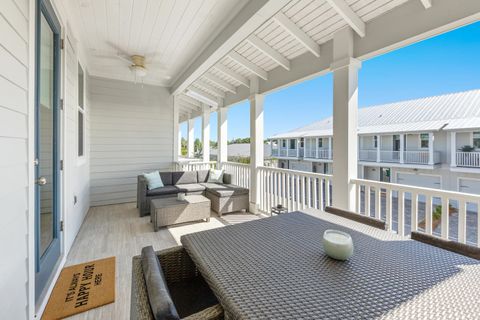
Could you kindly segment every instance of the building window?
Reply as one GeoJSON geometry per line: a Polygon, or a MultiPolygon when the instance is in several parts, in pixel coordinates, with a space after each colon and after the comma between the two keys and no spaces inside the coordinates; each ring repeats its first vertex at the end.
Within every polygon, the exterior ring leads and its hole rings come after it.
{"type": "Polygon", "coordinates": [[[301,138],[300,141],[300,148],[304,148],[304,138],[301,138]]]}
{"type": "Polygon", "coordinates": [[[319,148],[323,148],[323,140],[324,139],[320,138],[318,140],[318,146],[319,148]]]}
{"type": "Polygon", "coordinates": [[[427,133],[424,133],[420,134],[420,148],[429,148],[429,134],[427,133]]]}
{"type": "Polygon", "coordinates": [[[296,140],[294,139],[290,139],[290,149],[296,149],[296,140]]]}
{"type": "Polygon", "coordinates": [[[282,141],[282,148],[286,148],[286,141],[284,138],[282,141]]]}
{"type": "Polygon", "coordinates": [[[77,130],[78,140],[77,139],[78,145],[78,157],[84,156],[85,150],[85,141],[84,137],[85,133],[85,118],[84,114],[85,110],[84,99],[84,72],[80,64],[78,64],[78,122],[78,126],[77,130]]]}
{"type": "Polygon", "coordinates": [[[378,146],[378,136],[373,136],[373,140],[374,148],[377,148],[378,146]]]}
{"type": "Polygon", "coordinates": [[[474,148],[479,149],[480,149],[480,132],[474,132],[473,135],[473,144],[474,148]]]}

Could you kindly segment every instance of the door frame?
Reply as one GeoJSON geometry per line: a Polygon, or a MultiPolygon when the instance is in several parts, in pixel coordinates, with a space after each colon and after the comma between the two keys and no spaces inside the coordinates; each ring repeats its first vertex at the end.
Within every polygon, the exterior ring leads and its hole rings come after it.
{"type": "Polygon", "coordinates": [[[60,219],[62,219],[64,187],[62,183],[60,160],[63,154],[63,122],[60,102],[62,95],[62,60],[63,58],[61,44],[62,34],[62,26],[54,9],[50,0],[35,0],[34,20],[33,23],[35,27],[34,38],[34,66],[33,70],[34,78],[34,89],[33,112],[34,116],[33,125],[33,159],[36,159],[39,142],[39,128],[38,124],[39,114],[39,108],[38,108],[40,96],[37,84],[40,80],[40,76],[38,71],[40,55],[40,24],[42,13],[54,32],[54,61],[55,71],[53,116],[55,121],[53,134],[55,140],[54,147],[53,162],[54,180],[55,182],[53,192],[57,196],[53,204],[54,208],[53,213],[54,219],[54,238],[59,239],[46,249],[44,255],[55,250],[59,252],[59,256],[50,256],[44,257],[40,256],[39,227],[39,189],[36,185],[35,180],[38,175],[38,166],[34,165],[33,174],[33,189],[34,235],[33,239],[34,245],[34,253],[33,257],[34,263],[33,277],[34,285],[33,295],[36,306],[45,305],[45,300],[52,288],[54,281],[58,276],[59,269],[58,266],[64,262],[63,247],[64,238],[63,233],[60,229],[60,219]],[[53,266],[48,275],[42,273],[38,275],[41,262],[53,266]]]}

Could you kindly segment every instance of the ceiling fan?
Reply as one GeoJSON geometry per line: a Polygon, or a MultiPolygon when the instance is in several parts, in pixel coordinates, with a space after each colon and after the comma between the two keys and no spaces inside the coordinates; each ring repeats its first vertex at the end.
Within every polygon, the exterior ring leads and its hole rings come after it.
{"type": "Polygon", "coordinates": [[[171,79],[171,76],[165,73],[166,69],[162,66],[156,63],[151,63],[147,62],[145,55],[133,54],[131,55],[127,54],[112,44],[110,42],[109,45],[116,49],[116,52],[110,55],[93,55],[98,58],[109,59],[118,59],[126,62],[128,67],[134,76],[135,83],[140,79],[142,83],[143,80],[152,69],[156,75],[165,80],[171,79]]]}

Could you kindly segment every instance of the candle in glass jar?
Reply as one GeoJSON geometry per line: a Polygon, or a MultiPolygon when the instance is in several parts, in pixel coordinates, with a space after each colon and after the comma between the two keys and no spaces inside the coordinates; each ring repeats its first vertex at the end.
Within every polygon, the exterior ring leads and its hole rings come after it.
{"type": "Polygon", "coordinates": [[[323,246],[326,254],[330,257],[334,259],[343,261],[349,259],[353,254],[353,242],[351,236],[347,233],[335,230],[325,230],[323,237],[323,246]]]}

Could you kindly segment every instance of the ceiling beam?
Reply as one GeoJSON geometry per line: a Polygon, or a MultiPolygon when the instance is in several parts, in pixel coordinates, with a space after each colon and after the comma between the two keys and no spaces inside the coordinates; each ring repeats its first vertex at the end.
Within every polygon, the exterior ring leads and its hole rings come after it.
{"type": "Polygon", "coordinates": [[[202,88],[208,90],[212,92],[217,96],[223,98],[225,98],[226,97],[225,92],[210,84],[200,79],[193,83],[202,88]]]}
{"type": "MultiPolygon", "coordinates": [[[[365,37],[365,24],[361,18],[356,14],[344,0],[326,0],[330,5],[350,26],[360,37],[365,37]]],[[[424,1],[430,1],[428,0],[421,0],[424,1]]]]}
{"type": "Polygon", "coordinates": [[[282,27],[308,50],[317,57],[320,57],[320,46],[308,35],[299,27],[286,16],[281,12],[273,17],[274,21],[282,27]]]}
{"type": "Polygon", "coordinates": [[[236,81],[240,82],[240,84],[245,85],[243,86],[249,87],[249,81],[247,78],[224,66],[223,64],[219,63],[214,66],[214,68],[222,73],[227,76],[236,81]]]}
{"type": "Polygon", "coordinates": [[[217,99],[218,98],[200,89],[193,87],[191,87],[187,89],[186,95],[190,97],[199,101],[199,102],[207,104],[209,106],[215,106],[215,108],[218,104],[217,99]]]}
{"type": "Polygon", "coordinates": [[[198,107],[201,107],[201,103],[197,100],[185,95],[185,94],[178,95],[180,96],[178,97],[183,101],[192,105],[194,105],[198,107]]]}
{"type": "Polygon", "coordinates": [[[252,35],[246,39],[253,46],[285,69],[290,71],[290,63],[288,59],[287,59],[282,55],[266,43],[266,42],[254,35],[252,35]]]}
{"type": "Polygon", "coordinates": [[[261,26],[286,5],[291,1],[289,0],[248,0],[243,6],[236,16],[227,23],[215,38],[205,45],[204,49],[200,51],[199,55],[193,59],[192,63],[188,66],[174,79],[170,92],[172,94],[178,94],[182,92],[205,73],[246,38],[261,26]]]}
{"type": "Polygon", "coordinates": [[[234,94],[236,93],[236,91],[235,87],[222,79],[212,74],[208,73],[207,73],[203,75],[204,78],[214,83],[225,90],[234,94]]]}
{"type": "MultiPolygon", "coordinates": [[[[355,35],[354,40],[353,56],[362,61],[390,52],[475,22],[480,21],[480,1],[462,0],[434,0],[434,6],[429,10],[419,10],[421,4],[417,1],[408,1],[378,17],[367,22],[367,35],[362,38],[355,35]]],[[[321,45],[321,60],[307,52],[290,60],[291,70],[287,71],[280,67],[269,71],[269,81],[261,81],[259,94],[267,94],[306,80],[330,73],[333,60],[333,41],[330,40],[321,45]]],[[[234,95],[227,95],[223,105],[228,106],[247,100],[251,94],[249,90],[243,87],[238,87],[238,93],[234,95]]]]}
{"type": "Polygon", "coordinates": [[[265,80],[268,80],[268,76],[267,72],[241,55],[234,51],[233,51],[228,54],[228,57],[238,64],[252,73],[265,80]]]}
{"type": "Polygon", "coordinates": [[[424,9],[428,9],[432,7],[432,0],[420,0],[423,5],[426,8],[424,9]]]}
{"type": "Polygon", "coordinates": [[[190,111],[194,110],[198,110],[202,107],[198,107],[197,105],[194,105],[184,101],[179,101],[179,104],[178,104],[181,109],[183,108],[184,110],[187,109],[190,111]]]}

